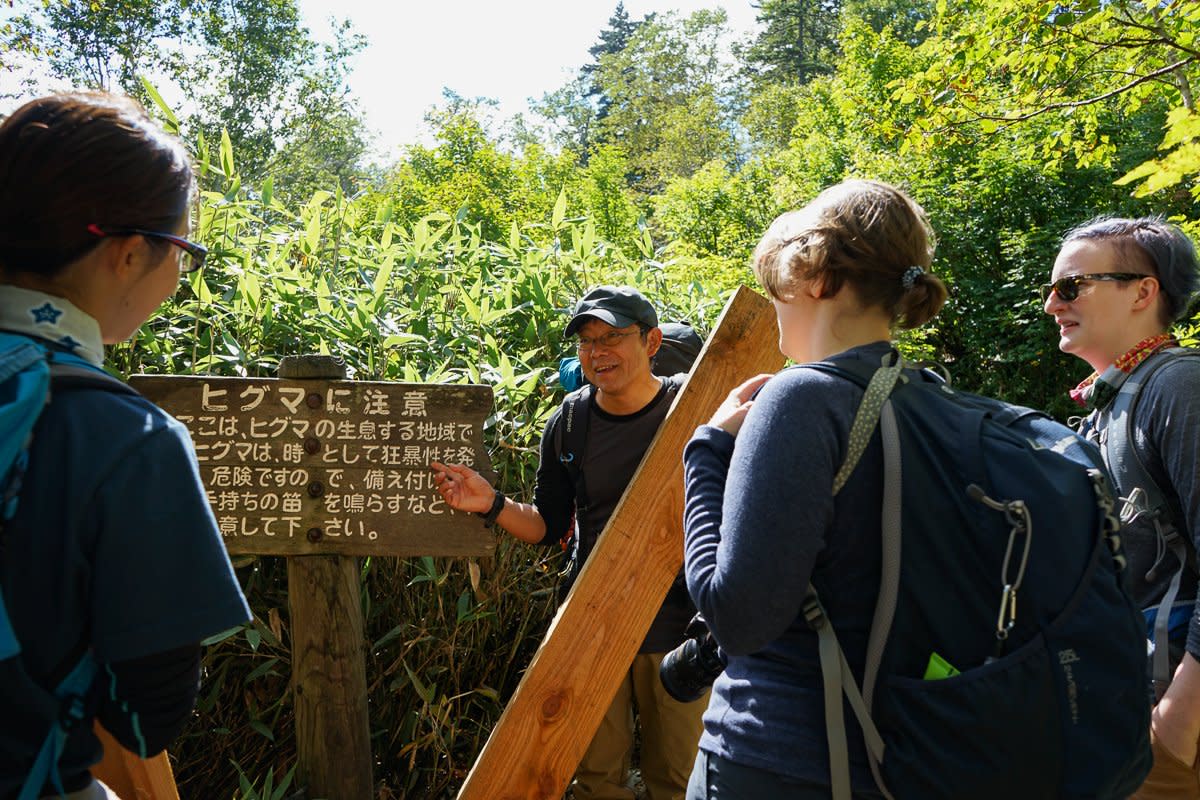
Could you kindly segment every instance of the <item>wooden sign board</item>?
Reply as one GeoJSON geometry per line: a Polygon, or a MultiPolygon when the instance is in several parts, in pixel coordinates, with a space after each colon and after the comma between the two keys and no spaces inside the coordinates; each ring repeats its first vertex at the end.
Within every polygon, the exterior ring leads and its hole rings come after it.
{"type": "Polygon", "coordinates": [[[449,508],[435,489],[429,463],[435,460],[468,464],[490,480],[494,477],[481,434],[492,405],[492,388],[478,385],[440,385],[350,381],[134,375],[129,382],[134,388],[189,427],[212,509],[229,553],[291,556],[322,554],[410,556],[454,556],[489,555],[495,550],[495,535],[480,525],[466,524],[475,517],[449,508]]]}

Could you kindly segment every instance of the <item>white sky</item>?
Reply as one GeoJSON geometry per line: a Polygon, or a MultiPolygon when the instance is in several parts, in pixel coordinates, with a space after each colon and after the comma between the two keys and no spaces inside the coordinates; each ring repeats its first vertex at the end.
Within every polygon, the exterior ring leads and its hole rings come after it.
{"type": "MultiPolygon", "coordinates": [[[[588,53],[615,10],[618,0],[297,0],[305,23],[318,41],[330,40],[333,19],[349,19],[357,32],[367,36],[368,46],[353,59],[349,84],[370,130],[376,134],[375,155],[384,164],[400,156],[401,145],[430,142],[423,117],[430,108],[443,102],[443,87],[466,98],[485,97],[500,102],[495,116],[501,121],[528,109],[528,103],[566,84],[591,57],[588,53]]],[[[756,11],[747,0],[626,0],[624,7],[632,20],[642,19],[647,13],[677,11],[682,17],[700,9],[725,8],[733,37],[741,38],[756,28],[756,11]]],[[[0,89],[12,89],[21,74],[39,74],[36,62],[22,58],[17,73],[0,73],[0,89]]],[[[168,81],[156,81],[168,103],[177,108],[187,102],[168,81]]],[[[3,112],[10,111],[27,97],[3,101],[3,112]]],[[[0,2],[0,23],[15,12],[0,2]]]]}
{"type": "MultiPolygon", "coordinates": [[[[502,119],[526,110],[529,98],[536,99],[566,83],[590,57],[588,53],[617,6],[616,0],[351,0],[298,0],[306,24],[318,40],[330,37],[330,17],[349,18],[357,31],[369,39],[368,47],[355,58],[350,85],[370,128],[378,132],[377,151],[385,157],[398,155],[397,146],[422,141],[423,116],[430,107],[441,103],[443,86],[467,98],[481,96],[497,100],[502,119]]],[[[747,0],[626,0],[625,7],[631,19],[640,19],[649,12],[677,11],[684,16],[698,9],[724,7],[736,36],[754,29],[756,11],[747,0]]]]}

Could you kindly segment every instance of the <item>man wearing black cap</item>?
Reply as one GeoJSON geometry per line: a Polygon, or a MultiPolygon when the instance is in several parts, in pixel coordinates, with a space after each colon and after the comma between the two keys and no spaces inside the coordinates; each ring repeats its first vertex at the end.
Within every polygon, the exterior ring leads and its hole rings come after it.
{"type": "MultiPolygon", "coordinates": [[[[541,457],[532,505],[507,498],[474,471],[462,465],[431,464],[440,493],[452,508],[480,513],[487,525],[498,524],[516,537],[531,543],[556,544],[575,531],[569,582],[574,580],[611,515],[665,416],[685,376],[661,378],[651,372],[651,363],[662,342],[657,313],[643,295],[630,287],[599,286],[586,294],[576,306],[564,333],[577,336],[577,350],[588,385],[573,395],[550,418],[541,443],[541,457]],[[563,452],[564,429],[579,403],[587,403],[586,443],[579,464],[570,463],[576,454],[563,452]]],[[[649,800],[683,800],[696,751],[707,697],[685,705],[667,696],[657,676],[662,656],[680,644],[694,610],[681,577],[666,598],[577,771],[573,786],[575,800],[633,800],[633,792],[626,784],[633,744],[633,707],[636,702],[641,723],[641,772],[649,800]]]]}

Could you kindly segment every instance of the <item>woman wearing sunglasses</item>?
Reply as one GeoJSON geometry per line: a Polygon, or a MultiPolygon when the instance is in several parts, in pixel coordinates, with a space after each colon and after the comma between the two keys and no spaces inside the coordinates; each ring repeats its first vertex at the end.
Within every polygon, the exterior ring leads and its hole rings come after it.
{"type": "Polygon", "coordinates": [[[1048,284],[1043,287],[1044,309],[1058,325],[1059,347],[1088,363],[1094,372],[1070,393],[1090,413],[1081,430],[1099,443],[1126,507],[1122,511],[1129,586],[1135,601],[1154,619],[1165,618],[1161,638],[1148,631],[1161,662],[1152,657],[1150,670],[1157,702],[1152,713],[1153,770],[1135,797],[1141,800],[1153,798],[1200,798],[1197,752],[1200,730],[1200,612],[1196,602],[1195,550],[1200,544],[1200,355],[1181,351],[1168,329],[1185,314],[1200,285],[1200,269],[1192,242],[1177,228],[1157,218],[1093,220],[1066,235],[1048,284]],[[1128,467],[1135,463],[1144,466],[1144,472],[1128,467]]]}
{"type": "MultiPolygon", "coordinates": [[[[158,753],[180,731],[191,711],[199,684],[200,640],[248,620],[249,614],[210,511],[186,429],[143,397],[94,380],[71,387],[56,380],[33,432],[15,509],[0,528],[0,586],[20,654],[0,661],[0,798],[39,797],[101,798],[115,796],[88,774],[101,752],[91,724],[96,718],[127,748],[144,757],[158,753]],[[44,717],[55,687],[89,656],[98,666],[90,685],[84,680],[77,703],[59,705],[66,731],[55,774],[30,782],[35,760],[55,720],[44,717]]],[[[200,267],[205,249],[185,239],[196,185],[181,142],[165,134],[133,100],[101,94],[65,94],[30,101],[0,123],[0,331],[41,344],[54,356],[70,353],[82,360],[85,373],[103,364],[104,346],[129,338],[176,288],[181,272],[200,267]]],[[[6,492],[15,487],[8,474],[0,482],[6,492]]]]}
{"type": "MultiPolygon", "coordinates": [[[[832,489],[864,391],[852,381],[800,366],[751,380],[734,390],[707,426],[700,426],[685,451],[685,570],[689,591],[727,658],[726,670],[714,683],[687,799],[750,798],[813,800],[832,796],[817,634],[806,623],[802,608],[809,583],[817,589],[853,669],[861,675],[877,594],[861,587],[878,585],[881,563],[882,444],[876,435],[836,498],[832,489]]],[[[778,217],[753,252],[753,270],[776,307],[781,352],[798,363],[863,361],[877,367],[891,349],[891,328],[919,326],[937,314],[947,296],[945,286],[928,270],[933,254],[932,234],[923,210],[899,188],[871,181],[849,181],[826,190],[804,208],[778,217]]],[[[846,715],[853,797],[879,798],[857,721],[846,715]]]]}

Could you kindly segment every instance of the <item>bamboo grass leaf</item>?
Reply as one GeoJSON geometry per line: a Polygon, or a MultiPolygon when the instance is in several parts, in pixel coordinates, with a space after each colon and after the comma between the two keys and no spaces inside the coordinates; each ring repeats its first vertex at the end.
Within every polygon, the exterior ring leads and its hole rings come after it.
{"type": "Polygon", "coordinates": [[[384,298],[394,267],[394,256],[389,254],[384,260],[379,269],[372,285],[376,304],[384,298]]]}
{"type": "Polygon", "coordinates": [[[408,333],[391,334],[384,338],[382,345],[385,347],[396,347],[408,344],[417,343],[427,343],[426,338],[416,334],[408,333]]]}
{"type": "Polygon", "coordinates": [[[161,112],[165,120],[164,128],[170,133],[178,135],[180,131],[180,123],[173,111],[161,96],[155,86],[143,75],[138,75],[139,81],[157,109],[161,112]]]}
{"type": "Polygon", "coordinates": [[[456,603],[456,623],[460,624],[471,616],[471,610],[472,606],[471,597],[471,593],[468,588],[461,593],[456,603]]]}
{"type": "Polygon", "coordinates": [[[275,736],[273,732],[269,727],[259,720],[251,720],[249,724],[250,728],[273,743],[275,742],[275,736]]]}
{"type": "Polygon", "coordinates": [[[243,630],[244,626],[239,625],[213,635],[201,641],[202,647],[210,647],[223,641],[235,635],[243,630]]]}
{"type": "Polygon", "coordinates": [[[235,166],[232,143],[227,129],[222,129],[221,142],[219,154],[221,168],[223,175],[227,180],[232,179],[235,174],[235,166]]]}
{"type": "Polygon", "coordinates": [[[566,215],[567,199],[565,189],[559,191],[559,193],[552,211],[551,229],[557,232],[563,227],[563,223],[566,215]]]}
{"type": "Polygon", "coordinates": [[[280,674],[274,670],[275,665],[279,663],[280,659],[275,657],[269,659],[249,673],[243,680],[243,684],[247,684],[258,678],[268,674],[276,675],[280,674]]]}
{"type": "Polygon", "coordinates": [[[434,693],[432,688],[424,685],[407,663],[404,663],[404,667],[409,677],[411,683],[414,689],[425,704],[432,704],[434,693]]]}

